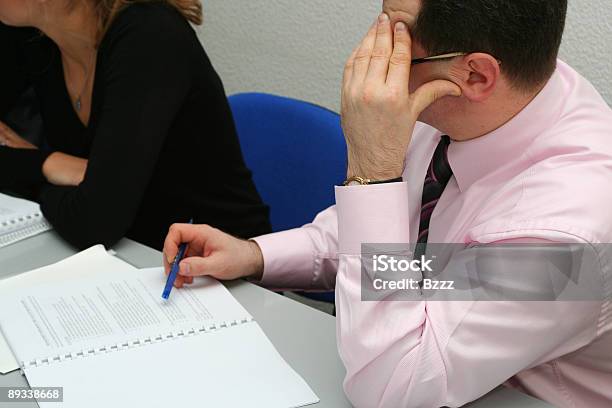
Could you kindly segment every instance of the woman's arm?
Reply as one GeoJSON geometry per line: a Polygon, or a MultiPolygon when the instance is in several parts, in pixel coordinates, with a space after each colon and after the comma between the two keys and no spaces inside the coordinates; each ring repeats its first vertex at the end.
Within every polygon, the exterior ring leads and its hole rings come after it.
{"type": "Polygon", "coordinates": [[[75,187],[80,185],[83,180],[87,169],[88,161],[85,159],[59,152],[54,152],[48,156],[43,164],[42,169],[43,174],[49,183],[56,186],[71,186],[75,187]]]}
{"type": "Polygon", "coordinates": [[[131,7],[120,15],[101,46],[99,57],[101,71],[99,77],[105,82],[96,84],[97,91],[103,96],[103,104],[97,107],[91,123],[94,139],[83,182],[77,187],[48,186],[40,196],[43,213],[61,235],[76,247],[83,248],[100,243],[110,246],[126,234],[135,218],[170,128],[187,95],[191,81],[191,71],[187,48],[189,43],[185,35],[186,29],[174,15],[159,17],[159,9],[139,7],[136,12],[131,7]]]}
{"type": "MultiPolygon", "coordinates": [[[[6,150],[13,158],[22,159],[29,156],[36,159],[36,163],[30,166],[30,171],[25,171],[26,180],[43,181],[40,175],[41,170],[44,177],[49,183],[59,186],[78,186],[83,180],[88,161],[78,157],[59,152],[55,152],[48,154],[39,152],[37,147],[21,137],[17,134],[8,126],[4,122],[0,121],[0,146],[12,149],[6,150]]],[[[7,171],[7,180],[16,180],[15,177],[7,171]]],[[[7,165],[16,160],[9,158],[6,161],[7,165]]],[[[17,187],[24,183],[18,183],[12,187],[17,187]]],[[[4,184],[11,184],[6,180],[4,184]]],[[[16,161],[21,164],[21,160],[16,161]]]]}
{"type": "Polygon", "coordinates": [[[40,151],[17,135],[1,121],[12,108],[30,84],[22,59],[22,43],[32,34],[31,30],[8,27],[0,22],[0,58],[2,62],[0,66],[0,188],[29,187],[39,185],[45,181],[42,172],[42,166],[48,154],[40,151]]]}

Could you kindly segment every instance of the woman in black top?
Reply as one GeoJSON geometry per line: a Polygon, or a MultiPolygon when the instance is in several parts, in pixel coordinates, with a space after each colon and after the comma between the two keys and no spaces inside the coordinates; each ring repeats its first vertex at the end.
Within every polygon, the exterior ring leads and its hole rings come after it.
{"type": "Polygon", "coordinates": [[[160,250],[170,224],[193,219],[197,223],[205,223],[244,238],[269,232],[268,210],[259,197],[242,157],[231,114],[222,84],[188,21],[199,23],[201,18],[200,2],[196,0],[137,1],[131,0],[0,0],[0,36],[0,119],[6,114],[28,87],[33,87],[40,103],[46,146],[37,150],[0,121],[0,188],[30,187],[35,190],[45,216],[64,239],[81,248],[100,243],[110,246],[125,235],[160,250]]]}

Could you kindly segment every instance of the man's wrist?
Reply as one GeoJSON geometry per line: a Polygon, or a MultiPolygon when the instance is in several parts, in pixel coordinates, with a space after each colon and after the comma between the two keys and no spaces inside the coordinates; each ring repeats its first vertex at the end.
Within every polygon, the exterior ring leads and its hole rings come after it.
{"type": "Polygon", "coordinates": [[[347,174],[347,179],[358,177],[375,182],[396,179],[402,177],[404,164],[402,160],[391,160],[387,159],[373,160],[359,160],[356,158],[351,158],[349,155],[349,160],[347,174]],[[363,165],[365,161],[368,165],[363,165]]]}
{"type": "Polygon", "coordinates": [[[250,257],[252,261],[249,270],[252,273],[246,278],[254,281],[261,281],[263,277],[264,263],[263,254],[259,245],[256,241],[252,240],[247,241],[250,251],[250,257]]]}
{"type": "Polygon", "coordinates": [[[349,168],[347,174],[347,179],[356,178],[360,178],[374,182],[380,182],[388,180],[392,180],[397,179],[402,177],[403,170],[397,169],[392,170],[376,169],[349,168]]]}

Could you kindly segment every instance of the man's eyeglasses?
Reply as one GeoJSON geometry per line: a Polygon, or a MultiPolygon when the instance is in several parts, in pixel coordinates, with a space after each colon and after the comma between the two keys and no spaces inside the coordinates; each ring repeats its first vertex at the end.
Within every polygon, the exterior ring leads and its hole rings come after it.
{"type": "MultiPolygon", "coordinates": [[[[430,62],[449,60],[457,57],[462,56],[468,55],[468,53],[460,52],[453,53],[449,53],[440,55],[421,58],[413,59],[411,63],[412,66],[430,62]]],[[[501,65],[501,61],[497,59],[497,63],[501,65]]]]}
{"type": "Polygon", "coordinates": [[[415,59],[412,60],[412,66],[430,62],[438,61],[447,60],[455,58],[459,56],[464,56],[468,53],[456,52],[455,53],[451,53],[434,56],[427,57],[415,59]]]}

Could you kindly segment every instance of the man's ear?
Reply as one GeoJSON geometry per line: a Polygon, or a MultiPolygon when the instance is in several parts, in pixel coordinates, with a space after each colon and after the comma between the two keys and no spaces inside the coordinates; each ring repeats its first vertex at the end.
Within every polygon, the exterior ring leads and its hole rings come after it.
{"type": "Polygon", "coordinates": [[[483,53],[473,53],[467,55],[462,58],[457,58],[453,64],[455,65],[452,70],[453,81],[462,88],[462,96],[473,102],[482,102],[488,99],[494,91],[497,85],[501,75],[500,62],[490,55],[483,53]]]}

